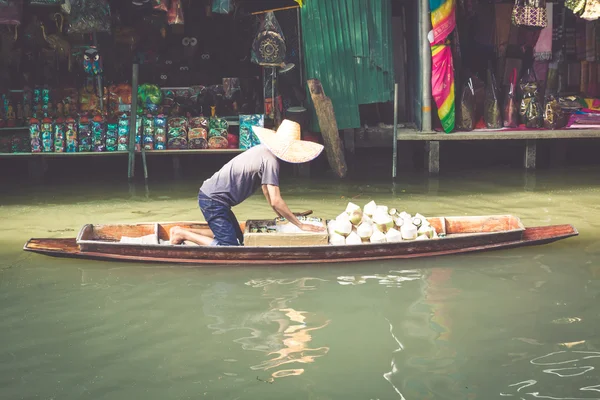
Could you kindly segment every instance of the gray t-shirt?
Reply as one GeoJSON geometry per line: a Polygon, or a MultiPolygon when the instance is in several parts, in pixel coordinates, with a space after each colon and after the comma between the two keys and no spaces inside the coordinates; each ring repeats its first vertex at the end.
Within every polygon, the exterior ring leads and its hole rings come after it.
{"type": "Polygon", "coordinates": [[[199,190],[213,200],[221,202],[232,207],[239,204],[249,197],[262,185],[270,185],[279,186],[279,162],[275,155],[269,151],[267,147],[263,145],[258,145],[237,156],[225,165],[210,178],[205,181],[199,190]]]}

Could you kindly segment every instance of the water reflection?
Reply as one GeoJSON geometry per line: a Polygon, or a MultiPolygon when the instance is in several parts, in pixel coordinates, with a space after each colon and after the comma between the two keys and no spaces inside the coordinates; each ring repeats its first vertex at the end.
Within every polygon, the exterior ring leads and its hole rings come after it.
{"type": "Polygon", "coordinates": [[[581,400],[600,399],[600,376],[596,370],[600,365],[600,352],[592,351],[561,350],[553,352],[532,359],[528,362],[535,366],[532,372],[533,378],[509,384],[507,390],[499,394],[504,397],[517,397],[521,399],[533,398],[538,399],[573,400],[581,400]]]}
{"type": "Polygon", "coordinates": [[[262,290],[261,297],[269,300],[267,310],[260,313],[243,313],[243,299],[230,298],[240,291],[235,285],[219,283],[203,294],[204,308],[205,314],[216,319],[209,326],[217,335],[233,331],[248,330],[251,335],[233,339],[245,350],[257,351],[266,353],[268,359],[250,367],[252,370],[270,372],[270,378],[264,380],[270,382],[277,378],[300,375],[304,373],[304,368],[289,368],[295,366],[309,364],[328,353],[329,347],[325,346],[310,348],[313,332],[326,327],[330,322],[324,315],[303,310],[298,310],[290,306],[291,302],[297,299],[306,292],[318,288],[313,284],[324,280],[315,278],[301,278],[292,280],[280,279],[261,279],[248,281],[244,284],[250,288],[262,290]],[[228,314],[242,316],[237,321],[228,314]],[[277,327],[273,332],[272,323],[276,323],[277,327]]]}
{"type": "MultiPolygon", "coordinates": [[[[461,292],[450,283],[453,270],[445,268],[436,268],[425,273],[423,278],[422,297],[411,306],[411,314],[421,317],[419,327],[404,331],[407,355],[401,356],[403,346],[394,351],[392,362],[392,371],[383,377],[392,384],[395,391],[403,398],[397,387],[401,387],[408,398],[421,398],[425,399],[444,398],[471,398],[468,387],[462,385],[463,377],[461,373],[465,358],[458,351],[452,338],[452,319],[450,311],[453,299],[461,292]],[[421,352],[409,345],[412,341],[415,347],[429,349],[425,352],[421,352]],[[418,344],[424,340],[430,343],[425,346],[418,344]],[[403,382],[394,384],[395,380],[403,382]]],[[[401,346],[400,342],[391,330],[395,341],[401,346]]]]}

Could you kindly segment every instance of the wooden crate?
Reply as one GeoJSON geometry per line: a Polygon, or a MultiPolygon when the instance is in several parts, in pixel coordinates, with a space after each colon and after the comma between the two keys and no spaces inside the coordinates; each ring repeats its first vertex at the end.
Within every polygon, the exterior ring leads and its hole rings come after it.
{"type": "MultiPolygon", "coordinates": [[[[249,247],[279,246],[292,247],[312,246],[323,245],[328,245],[328,234],[326,229],[322,232],[280,233],[282,232],[258,233],[251,233],[252,228],[256,226],[276,226],[275,220],[248,220],[244,232],[244,246],[249,247]]],[[[325,222],[322,223],[325,228],[325,222]]]]}

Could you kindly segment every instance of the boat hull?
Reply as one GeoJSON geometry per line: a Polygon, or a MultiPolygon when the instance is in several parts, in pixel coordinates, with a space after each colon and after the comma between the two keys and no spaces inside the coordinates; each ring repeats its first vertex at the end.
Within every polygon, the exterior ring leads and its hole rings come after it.
{"type": "Polygon", "coordinates": [[[231,265],[284,265],[326,263],[339,263],[418,258],[486,251],[545,244],[579,235],[577,231],[572,225],[556,225],[552,226],[528,228],[520,231],[518,235],[494,233],[425,241],[345,246],[285,247],[217,247],[146,245],[129,244],[112,247],[110,253],[98,248],[88,247],[83,252],[79,247],[76,239],[31,239],[24,245],[24,250],[50,256],[113,261],[172,264],[180,264],[190,266],[231,265]]]}

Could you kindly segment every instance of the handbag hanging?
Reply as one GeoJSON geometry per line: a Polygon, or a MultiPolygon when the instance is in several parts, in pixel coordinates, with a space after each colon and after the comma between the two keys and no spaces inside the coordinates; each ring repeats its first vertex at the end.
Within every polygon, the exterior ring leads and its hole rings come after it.
{"type": "Polygon", "coordinates": [[[516,26],[523,26],[539,28],[545,28],[548,23],[547,19],[546,0],[515,0],[515,4],[512,13],[512,23],[516,26]]]}

